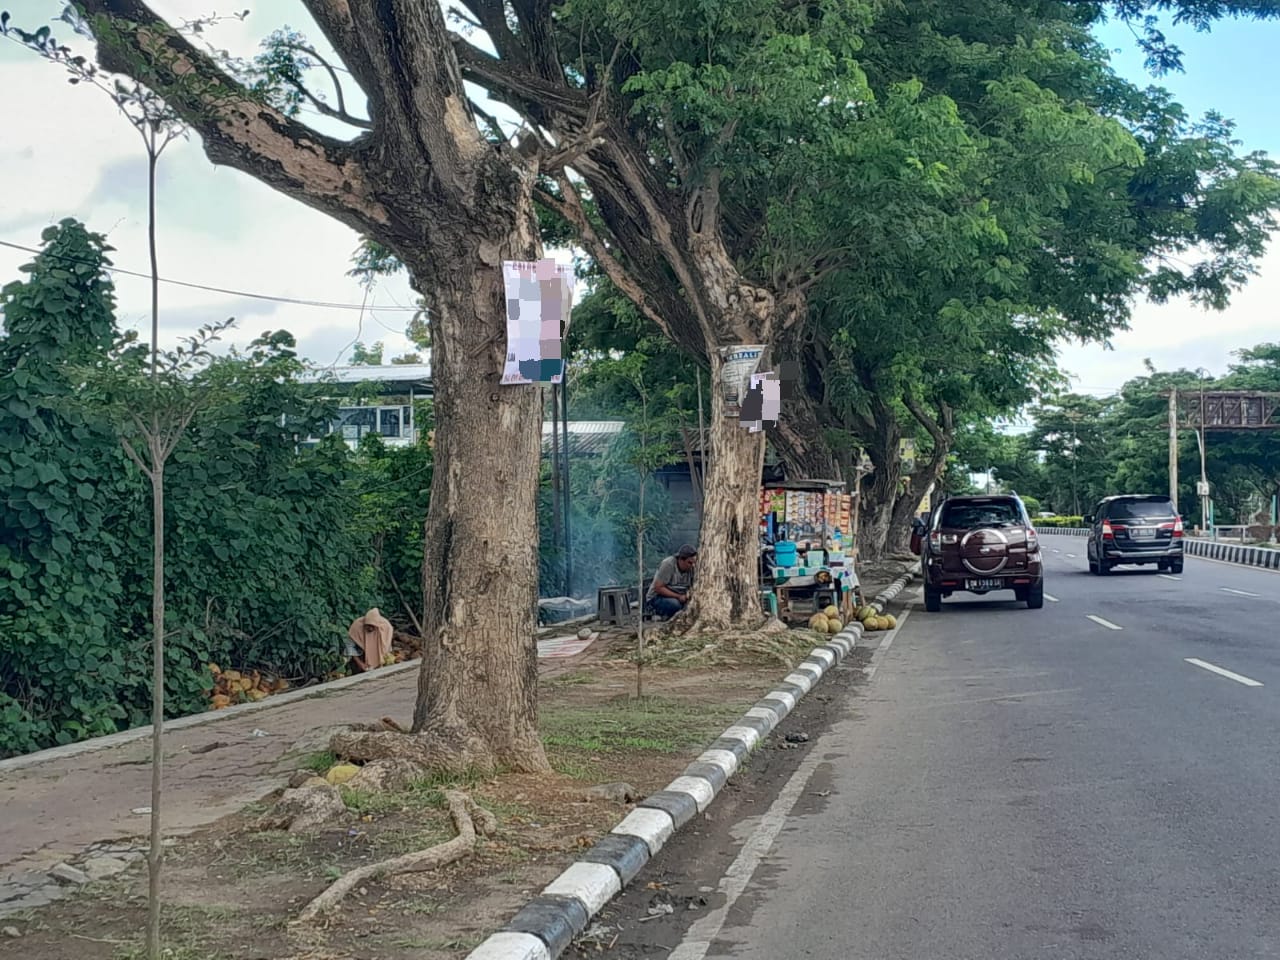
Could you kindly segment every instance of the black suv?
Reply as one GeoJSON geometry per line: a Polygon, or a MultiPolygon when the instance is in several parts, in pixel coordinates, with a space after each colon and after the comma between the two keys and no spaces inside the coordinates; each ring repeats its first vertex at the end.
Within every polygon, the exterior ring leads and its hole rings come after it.
{"type": "Polygon", "coordinates": [[[1107,575],[1114,566],[1121,564],[1156,564],[1161,571],[1182,574],[1184,564],[1183,523],[1169,497],[1158,495],[1122,495],[1105,498],[1099,502],[1093,514],[1085,516],[1084,520],[1089,529],[1086,551],[1090,572],[1099,575],[1107,575]]]}
{"type": "Polygon", "coordinates": [[[1043,563],[1039,542],[1022,502],[1016,495],[951,496],[935,509],[927,524],[917,521],[913,528],[912,551],[921,556],[926,611],[940,611],[943,598],[960,591],[983,595],[995,591],[1012,591],[1016,599],[1034,610],[1044,605],[1043,563]]]}

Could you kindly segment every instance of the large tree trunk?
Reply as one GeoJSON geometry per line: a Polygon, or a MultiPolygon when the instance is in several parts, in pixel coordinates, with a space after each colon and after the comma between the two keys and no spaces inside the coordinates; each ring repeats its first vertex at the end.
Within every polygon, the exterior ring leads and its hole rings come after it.
{"type": "Polygon", "coordinates": [[[764,460],[764,432],[752,433],[734,416],[726,415],[720,378],[723,362],[717,350],[711,350],[712,403],[709,430],[711,453],[705,484],[705,497],[695,589],[684,615],[691,630],[719,631],[731,626],[759,626],[764,617],[758,593],[759,532],[759,491],[764,460]]]}
{"type": "Polygon", "coordinates": [[[897,498],[900,475],[896,460],[885,464],[876,463],[872,454],[875,471],[863,483],[863,502],[861,506],[857,548],[859,560],[878,560],[884,558],[892,524],[893,510],[897,498]]]}
{"type": "Polygon", "coordinates": [[[939,402],[935,413],[930,413],[908,391],[903,397],[904,404],[918,423],[931,435],[932,447],[927,462],[917,461],[917,468],[894,503],[884,547],[885,554],[908,553],[911,522],[930,487],[936,486],[945,473],[954,438],[954,425],[953,412],[947,404],[939,402]]]}
{"type": "Polygon", "coordinates": [[[875,470],[863,482],[863,501],[860,514],[860,528],[858,532],[858,555],[861,560],[878,560],[885,556],[893,519],[894,508],[901,494],[900,425],[893,409],[878,396],[871,399],[872,433],[866,450],[875,470]]]}
{"type": "Polygon", "coordinates": [[[430,310],[436,425],[434,475],[425,532],[423,579],[426,611],[423,660],[413,730],[427,737],[443,768],[543,770],[548,766],[537,730],[537,654],[534,633],[537,596],[537,503],[542,419],[541,388],[536,385],[499,385],[506,353],[506,300],[501,266],[503,260],[531,260],[540,253],[529,183],[516,184],[515,196],[499,169],[497,190],[487,195],[494,213],[486,228],[442,232],[433,237],[425,258],[411,265],[430,310]],[[500,223],[512,224],[501,236],[493,227],[500,223]]]}

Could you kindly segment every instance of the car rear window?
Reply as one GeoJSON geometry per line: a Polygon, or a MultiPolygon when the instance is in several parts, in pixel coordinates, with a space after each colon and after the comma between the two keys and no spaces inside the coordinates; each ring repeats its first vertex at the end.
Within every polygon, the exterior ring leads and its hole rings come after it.
{"type": "Polygon", "coordinates": [[[968,529],[988,525],[1021,524],[1021,512],[1016,502],[1005,500],[996,500],[987,502],[948,503],[944,509],[941,521],[943,527],[968,529]]]}
{"type": "Polygon", "coordinates": [[[1175,515],[1171,500],[1155,498],[1151,499],[1117,500],[1108,506],[1107,515],[1112,520],[1133,520],[1167,518],[1175,515]]]}

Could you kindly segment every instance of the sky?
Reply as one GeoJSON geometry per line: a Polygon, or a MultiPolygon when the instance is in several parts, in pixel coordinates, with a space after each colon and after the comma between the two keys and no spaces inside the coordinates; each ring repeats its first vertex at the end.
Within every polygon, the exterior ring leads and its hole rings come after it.
{"type": "MultiPolygon", "coordinates": [[[[211,320],[238,319],[228,339],[241,347],[265,330],[288,329],[298,338],[301,354],[323,367],[346,361],[355,342],[384,341],[387,358],[410,348],[403,332],[416,298],[404,277],[384,280],[368,293],[346,273],[360,238],[348,228],[232,170],[211,165],[195,140],[171,145],[159,164],[159,260],[161,277],[238,291],[224,294],[164,284],[161,289],[161,325],[168,343],[211,320]],[[325,306],[278,302],[244,294],[324,302],[325,306]]],[[[146,274],[146,160],[139,137],[102,92],[68,84],[61,70],[13,43],[0,38],[0,89],[23,92],[6,98],[4,133],[0,135],[0,241],[36,248],[43,228],[70,215],[108,236],[117,267],[146,274]]],[[[1271,306],[1280,300],[1280,248],[1279,244],[1261,261],[1259,274],[1223,314],[1208,313],[1185,302],[1137,305],[1130,330],[1114,337],[1111,351],[1097,345],[1065,347],[1061,358],[1078,391],[1102,395],[1114,392],[1150,358],[1158,367],[1204,367],[1214,374],[1225,369],[1234,350],[1279,337],[1271,306]]],[[[1280,119],[1269,93],[1275,49],[1280,48],[1280,23],[1225,22],[1206,35],[1172,28],[1166,32],[1184,49],[1186,72],[1155,81],[1147,76],[1127,28],[1110,24],[1099,36],[1116,51],[1115,64],[1124,76],[1169,87],[1194,116],[1213,108],[1236,121],[1243,148],[1280,153],[1280,119]]],[[[250,17],[216,26],[211,38],[235,55],[250,56],[270,31],[287,24],[315,39],[319,34],[298,0],[246,0],[250,17]]],[[[117,274],[118,316],[123,327],[148,328],[149,281],[117,274]]],[[[15,23],[29,28],[56,20],[61,0],[6,0],[15,23]]],[[[208,4],[187,0],[153,2],[159,13],[180,18],[207,14],[208,4]]],[[[0,283],[14,279],[31,254],[0,245],[0,283]]],[[[54,35],[78,48],[85,43],[59,22],[54,35]]]]}

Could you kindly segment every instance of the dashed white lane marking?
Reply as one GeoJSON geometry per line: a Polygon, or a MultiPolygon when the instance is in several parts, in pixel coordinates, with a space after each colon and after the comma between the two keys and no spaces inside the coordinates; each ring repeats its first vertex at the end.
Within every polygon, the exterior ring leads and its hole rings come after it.
{"type": "Polygon", "coordinates": [[[1186,662],[1250,687],[1262,687],[1263,683],[1195,658],[1184,658],[1186,662]]]}
{"type": "Polygon", "coordinates": [[[1075,559],[1077,555],[1071,554],[1066,554],[1065,557],[1071,559],[1075,559]]]}
{"type": "MultiPolygon", "coordinates": [[[[798,767],[748,838],[740,852],[720,880],[718,890],[725,898],[719,907],[702,917],[689,928],[682,943],[668,955],[668,960],[704,960],[723,928],[731,909],[747,888],[757,868],[770,851],[779,832],[788,821],[790,813],[819,765],[825,762],[825,751],[813,749],[798,767]]],[[[911,614],[908,608],[898,620],[898,627],[886,634],[872,657],[866,675],[871,681],[897,633],[911,614]]]]}
{"type": "Polygon", "coordinates": [[[1043,598],[1049,602],[1056,603],[1060,602],[1060,599],[1046,593],[1043,598]]]}
{"type": "Polygon", "coordinates": [[[1166,574],[1157,574],[1160,578],[1175,582],[1182,582],[1182,577],[1166,574]]]}
{"type": "Polygon", "coordinates": [[[1058,548],[1053,548],[1052,551],[1054,553],[1061,553],[1061,550],[1057,549],[1058,548]]]}
{"type": "Polygon", "coordinates": [[[1088,619],[1108,629],[1118,631],[1123,629],[1123,628],[1103,618],[1093,615],[1087,615],[1088,619]]]}
{"type": "Polygon", "coordinates": [[[1223,592],[1246,597],[1256,598],[1260,597],[1260,594],[1250,592],[1231,588],[1224,587],[1220,588],[1223,592]]]}

